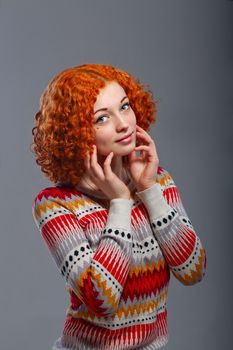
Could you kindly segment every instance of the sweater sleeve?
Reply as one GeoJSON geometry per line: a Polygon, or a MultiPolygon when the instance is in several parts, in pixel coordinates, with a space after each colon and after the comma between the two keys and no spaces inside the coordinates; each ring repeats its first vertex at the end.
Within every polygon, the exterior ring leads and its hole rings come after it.
{"type": "Polygon", "coordinates": [[[145,190],[136,193],[143,202],[148,212],[152,229],[155,236],[174,276],[185,285],[191,285],[200,281],[205,274],[206,266],[206,255],[205,250],[183,206],[179,191],[169,172],[160,167],[163,171],[163,176],[151,187],[145,190]]]}
{"type": "MultiPolygon", "coordinates": [[[[79,213],[73,211],[64,203],[69,201],[60,201],[62,196],[56,188],[56,195],[47,192],[43,196],[43,191],[35,198],[32,209],[35,222],[41,233],[54,259],[56,264],[62,275],[80,300],[86,305],[90,312],[98,316],[106,317],[115,313],[117,309],[122,292],[130,267],[132,252],[131,213],[133,203],[133,199],[125,199],[117,198],[110,201],[109,212],[105,226],[101,233],[98,247],[93,251],[78,218],[79,213]]],[[[77,198],[77,204],[83,203],[83,198],[77,198]]]]}

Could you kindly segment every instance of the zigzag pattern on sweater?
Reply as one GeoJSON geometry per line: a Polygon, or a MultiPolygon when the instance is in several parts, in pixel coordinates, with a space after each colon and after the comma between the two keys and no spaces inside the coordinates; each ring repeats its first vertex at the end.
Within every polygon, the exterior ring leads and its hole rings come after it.
{"type": "Polygon", "coordinates": [[[191,223],[183,206],[179,191],[169,173],[160,166],[157,173],[158,183],[144,192],[139,192],[137,201],[120,199],[112,200],[109,210],[97,203],[94,199],[72,187],[62,186],[49,187],[39,192],[33,203],[33,213],[36,224],[62,276],[65,280],[70,299],[70,304],[66,312],[66,319],[61,338],[56,343],[56,349],[122,349],[134,349],[139,346],[143,350],[156,349],[164,345],[168,340],[166,301],[170,276],[170,271],[183,285],[190,285],[198,282],[204,277],[206,266],[206,257],[205,250],[191,223]],[[161,204],[159,212],[153,202],[153,198],[161,204]]]}

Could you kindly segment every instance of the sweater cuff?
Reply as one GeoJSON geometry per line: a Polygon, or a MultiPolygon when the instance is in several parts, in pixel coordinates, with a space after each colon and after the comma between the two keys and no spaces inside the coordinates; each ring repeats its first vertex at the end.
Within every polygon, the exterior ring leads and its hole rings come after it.
{"type": "Polygon", "coordinates": [[[161,216],[162,216],[171,210],[171,206],[167,203],[163,195],[161,187],[159,183],[156,183],[149,188],[139,192],[136,192],[136,194],[143,202],[149,214],[151,220],[156,219],[161,216]]]}
{"type": "Polygon", "coordinates": [[[108,212],[107,226],[109,226],[116,227],[116,226],[124,228],[129,231],[131,227],[131,213],[134,202],[132,199],[116,198],[115,198],[110,201],[109,214],[108,212]]]}

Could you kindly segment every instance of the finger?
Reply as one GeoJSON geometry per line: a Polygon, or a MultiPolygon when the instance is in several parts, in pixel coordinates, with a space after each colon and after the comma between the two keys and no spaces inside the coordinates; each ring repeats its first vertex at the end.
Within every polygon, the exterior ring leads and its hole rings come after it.
{"type": "Polygon", "coordinates": [[[136,134],[137,138],[139,138],[143,139],[149,143],[153,142],[152,138],[147,134],[145,134],[139,131],[138,130],[136,134]]]}
{"type": "Polygon", "coordinates": [[[103,165],[104,173],[106,178],[110,178],[110,177],[112,174],[112,170],[111,165],[112,159],[114,155],[113,151],[112,153],[111,151],[110,153],[106,158],[103,165]]]}
{"type": "Polygon", "coordinates": [[[150,151],[150,146],[144,145],[139,146],[135,147],[135,150],[138,151],[142,150],[149,151],[150,151]]]}
{"type": "Polygon", "coordinates": [[[89,171],[90,169],[90,154],[88,151],[84,159],[84,165],[86,170],[89,171]]]}
{"type": "Polygon", "coordinates": [[[127,157],[129,162],[136,160],[138,158],[136,152],[136,150],[135,150],[131,152],[130,152],[127,157]]]}
{"type": "Polygon", "coordinates": [[[149,135],[147,131],[142,128],[138,125],[136,125],[136,131],[139,131],[143,133],[144,134],[149,135]]]}
{"type": "Polygon", "coordinates": [[[150,146],[144,145],[139,146],[135,147],[135,148],[136,151],[140,151],[143,159],[146,155],[146,157],[150,158],[150,160],[155,157],[156,157],[156,153],[153,149],[152,150],[150,146]]]}
{"type": "Polygon", "coordinates": [[[92,175],[98,178],[102,178],[103,176],[103,172],[101,167],[99,163],[98,164],[97,151],[96,145],[93,145],[93,153],[90,160],[90,169],[92,173],[92,175]]]}
{"type": "Polygon", "coordinates": [[[148,146],[140,146],[135,149],[135,150],[139,152],[140,152],[140,154],[138,158],[139,159],[143,159],[143,161],[149,152],[149,150],[148,146]]]}
{"type": "Polygon", "coordinates": [[[145,130],[138,125],[136,125],[136,127],[137,129],[145,131],[145,130]]]}
{"type": "Polygon", "coordinates": [[[139,132],[140,132],[146,135],[150,136],[147,131],[140,127],[141,126],[136,125],[136,131],[139,132]]]}
{"type": "Polygon", "coordinates": [[[93,152],[90,156],[90,165],[93,166],[95,161],[96,161],[96,147],[97,146],[93,145],[93,152]]]}

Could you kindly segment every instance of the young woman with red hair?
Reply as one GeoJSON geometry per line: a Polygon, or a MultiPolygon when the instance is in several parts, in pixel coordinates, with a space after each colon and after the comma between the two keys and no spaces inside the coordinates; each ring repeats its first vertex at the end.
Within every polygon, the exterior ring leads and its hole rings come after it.
{"type": "Polygon", "coordinates": [[[70,301],[62,334],[54,344],[53,349],[142,349],[146,350],[159,348],[166,344],[168,340],[166,301],[170,276],[170,271],[183,285],[191,285],[200,281],[205,274],[206,262],[205,250],[191,223],[183,206],[179,191],[169,172],[160,166],[155,144],[147,131],[150,125],[156,120],[157,104],[148,87],[127,72],[109,65],[93,64],[86,64],[64,70],[51,80],[41,97],[39,111],[36,115],[33,136],[32,150],[35,154],[37,163],[45,175],[53,184],[38,193],[33,202],[33,214],[35,222],[65,281],[70,301]]]}

